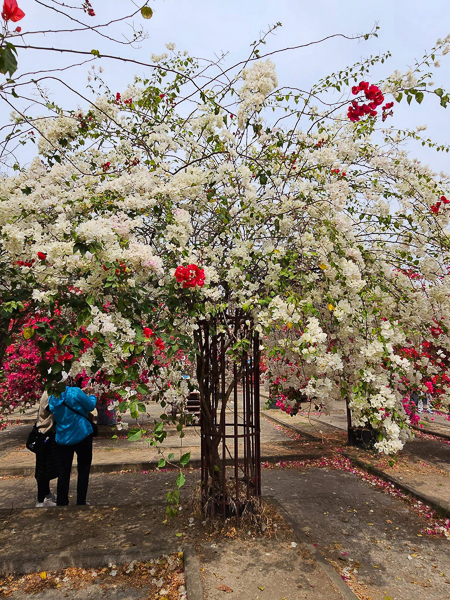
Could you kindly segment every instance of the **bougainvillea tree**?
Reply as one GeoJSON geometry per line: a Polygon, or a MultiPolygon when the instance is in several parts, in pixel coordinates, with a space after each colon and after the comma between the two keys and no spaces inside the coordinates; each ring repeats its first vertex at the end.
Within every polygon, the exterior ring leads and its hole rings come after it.
{"type": "MultiPolygon", "coordinates": [[[[52,351],[63,357],[57,364],[41,362],[47,388],[61,389],[61,372],[104,373],[123,400],[122,407],[138,411],[135,383],[145,370],[148,383],[140,384],[140,392],[157,391],[163,401],[183,398],[194,381],[184,380],[182,362],[159,363],[153,357],[163,346],[169,358],[181,350],[195,361],[198,322],[211,322],[226,338],[226,350],[237,357],[246,344],[236,340],[227,316],[232,313],[257,328],[267,352],[267,371],[316,402],[346,397],[356,424],[371,423],[379,432],[378,450],[392,453],[401,447],[408,420],[402,405],[402,382],[418,383],[412,361],[396,352],[423,334],[434,318],[440,320],[449,307],[448,207],[439,199],[448,192],[449,179],[410,159],[401,144],[420,137],[416,132],[399,132],[385,121],[395,121],[393,102],[414,98],[421,103],[425,95],[430,63],[449,48],[449,38],[437,45],[411,73],[390,75],[384,82],[370,83],[370,68],[381,56],[326,78],[307,93],[279,88],[274,63],[254,45],[249,59],[226,72],[215,65],[210,68],[170,45],[146,80],[138,78],[126,90],[110,91],[96,75],[101,91],[90,106],[42,119],[37,126],[39,154],[30,167],[0,181],[1,261],[7,275],[3,287],[28,289],[33,306],[52,317],[52,329],[42,322],[34,325],[42,355],[52,351]],[[408,269],[420,270],[427,282],[426,294],[404,273],[408,269]],[[334,90],[348,93],[344,100],[333,101],[334,90]]],[[[429,93],[445,106],[446,94],[440,89],[429,93]]],[[[447,347],[447,332],[443,330],[440,345],[447,347]]]]}

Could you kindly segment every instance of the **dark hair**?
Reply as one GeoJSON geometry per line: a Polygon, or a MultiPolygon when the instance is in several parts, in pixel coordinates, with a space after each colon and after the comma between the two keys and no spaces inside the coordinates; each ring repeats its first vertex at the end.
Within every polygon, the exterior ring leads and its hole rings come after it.
{"type": "Polygon", "coordinates": [[[66,386],[71,387],[82,387],[83,377],[82,375],[78,375],[74,377],[70,376],[66,379],[66,386]]]}

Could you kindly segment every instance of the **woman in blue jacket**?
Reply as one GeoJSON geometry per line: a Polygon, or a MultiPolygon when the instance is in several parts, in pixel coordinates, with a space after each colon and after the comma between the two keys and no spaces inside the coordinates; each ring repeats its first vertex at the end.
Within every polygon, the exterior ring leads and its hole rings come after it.
{"type": "MultiPolygon", "coordinates": [[[[49,408],[55,419],[56,425],[56,442],[60,447],[61,466],[57,486],[57,506],[64,506],[69,504],[68,496],[69,492],[70,477],[74,454],[77,453],[77,468],[78,472],[77,487],[77,505],[87,505],[86,500],[92,456],[92,450],[93,428],[88,415],[95,407],[97,399],[95,395],[88,395],[78,387],[67,387],[59,397],[49,396],[49,408]]],[[[91,392],[93,388],[87,387],[86,391],[91,392]]]]}

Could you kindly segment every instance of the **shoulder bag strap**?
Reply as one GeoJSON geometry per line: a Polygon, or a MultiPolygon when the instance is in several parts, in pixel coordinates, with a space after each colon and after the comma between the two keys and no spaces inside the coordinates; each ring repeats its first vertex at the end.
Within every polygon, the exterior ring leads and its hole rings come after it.
{"type": "Polygon", "coordinates": [[[92,424],[89,418],[77,410],[71,407],[64,402],[66,401],[63,401],[64,406],[66,406],[70,410],[76,413],[84,418],[91,424],[92,424]]]}

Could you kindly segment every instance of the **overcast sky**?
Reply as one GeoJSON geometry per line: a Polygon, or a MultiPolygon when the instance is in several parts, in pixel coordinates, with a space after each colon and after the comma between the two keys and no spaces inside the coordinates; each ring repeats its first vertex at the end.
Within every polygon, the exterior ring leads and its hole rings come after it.
{"type": "MultiPolygon", "coordinates": [[[[380,26],[379,37],[363,42],[335,39],[316,46],[276,55],[273,59],[277,67],[280,85],[308,88],[322,76],[345,67],[365,57],[390,50],[393,55],[388,62],[374,70],[373,81],[391,74],[396,68],[404,71],[434,45],[437,39],[450,33],[450,5],[448,0],[378,0],[374,2],[360,2],[345,0],[226,0],[155,0],[151,5],[154,11],[153,19],[146,21],[139,16],[135,20],[136,25],[142,24],[150,34],[139,49],[116,45],[93,34],[72,33],[61,35],[36,35],[26,39],[33,44],[86,50],[97,49],[102,53],[118,54],[149,62],[151,54],[165,51],[165,42],[174,42],[178,48],[198,57],[211,58],[222,51],[229,51],[227,61],[230,65],[245,57],[249,51],[249,44],[271,25],[279,21],[284,25],[268,40],[267,49],[271,50],[310,42],[335,33],[352,35],[370,32],[376,23],[380,26]]],[[[398,106],[390,123],[400,127],[427,124],[429,136],[442,143],[450,142],[450,108],[443,110],[437,101],[428,98],[421,106],[398,106]]],[[[63,24],[59,17],[32,0],[19,0],[19,5],[27,15],[20,23],[23,31],[58,28],[63,24]]],[[[145,69],[105,60],[95,61],[105,69],[104,74],[113,91],[122,91],[132,80],[134,74],[145,75],[145,69]]],[[[20,50],[19,55],[19,73],[39,68],[67,64],[73,59],[47,52],[20,50]]],[[[134,8],[130,0],[90,0],[97,16],[92,19],[80,12],[78,16],[87,23],[102,22],[134,8]]],[[[450,171],[448,155],[430,153],[419,147],[411,150],[416,156],[436,169],[450,171]]],[[[82,91],[87,83],[88,65],[73,71],[65,71],[64,81],[82,91]]],[[[438,86],[450,88],[450,53],[443,60],[434,80],[438,86]]],[[[57,84],[48,83],[54,99],[66,104],[75,104],[57,84]]],[[[10,111],[2,109],[2,122],[10,111]]],[[[71,4],[78,5],[83,0],[72,0],[71,4]]],[[[129,30],[122,25],[116,32],[129,30]]]]}

